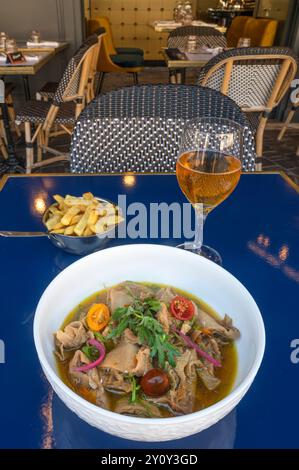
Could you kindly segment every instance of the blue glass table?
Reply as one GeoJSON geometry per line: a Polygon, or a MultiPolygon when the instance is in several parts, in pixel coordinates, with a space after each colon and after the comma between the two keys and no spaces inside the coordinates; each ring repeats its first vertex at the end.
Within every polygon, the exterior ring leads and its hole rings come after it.
{"type": "MultiPolygon", "coordinates": [[[[265,356],[259,373],[251,389],[236,409],[216,425],[201,433],[179,441],[152,444],[128,441],[111,436],[89,426],[70,411],[52,391],[42,373],[34,347],[32,328],[35,307],[43,291],[54,277],[77,258],[54,247],[47,238],[0,238],[1,279],[0,356],[0,367],[0,448],[94,448],[103,449],[124,448],[175,448],[299,448],[298,426],[299,420],[298,394],[299,386],[299,351],[291,347],[299,337],[298,291],[299,277],[299,190],[281,174],[245,174],[233,194],[209,216],[205,229],[205,241],[221,253],[224,267],[236,276],[250,291],[260,308],[265,322],[267,340],[265,356]]],[[[41,215],[54,193],[80,195],[87,190],[111,200],[117,200],[118,194],[126,194],[128,203],[138,201],[148,204],[152,202],[185,202],[174,175],[103,176],[47,175],[28,176],[18,175],[2,179],[0,196],[1,230],[35,231],[41,229],[41,215]]],[[[159,239],[150,242],[176,245],[183,240],[159,239]]],[[[138,243],[146,240],[118,240],[117,243],[138,243]]]]}

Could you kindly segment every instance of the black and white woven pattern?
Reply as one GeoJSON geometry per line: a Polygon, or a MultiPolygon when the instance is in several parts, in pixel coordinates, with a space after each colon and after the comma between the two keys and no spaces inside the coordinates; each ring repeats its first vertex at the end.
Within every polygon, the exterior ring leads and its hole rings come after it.
{"type": "MultiPolygon", "coordinates": [[[[35,124],[42,124],[45,120],[51,105],[51,102],[35,100],[37,101],[32,100],[25,103],[21,110],[17,112],[16,119],[17,123],[25,122],[29,122],[35,124]]],[[[76,119],[75,116],[75,106],[76,106],[74,102],[68,102],[59,104],[59,110],[54,123],[69,124],[74,124],[76,119]]]]}
{"type": "Polygon", "coordinates": [[[24,106],[16,113],[16,122],[29,122],[39,124],[44,122],[51,105],[53,104],[59,107],[59,111],[55,120],[56,123],[67,124],[75,122],[75,102],[64,102],[64,99],[68,96],[75,96],[78,92],[81,75],[82,66],[80,64],[84,56],[90,47],[97,43],[97,37],[95,34],[88,43],[81,46],[69,62],[67,67],[59,84],[54,96],[53,101],[48,101],[33,100],[26,102],[24,106]]]}
{"type": "Polygon", "coordinates": [[[170,32],[168,39],[168,48],[174,48],[185,49],[188,41],[189,36],[197,36],[197,47],[207,46],[212,48],[215,47],[227,47],[226,37],[220,32],[214,28],[210,27],[198,26],[182,26],[170,32]]]}
{"type": "Polygon", "coordinates": [[[70,60],[67,66],[59,83],[56,91],[53,97],[53,104],[58,105],[63,102],[65,97],[70,96],[75,96],[78,92],[81,74],[81,68],[80,63],[83,57],[90,47],[98,42],[98,38],[96,34],[90,36],[86,42],[82,44],[75,54],[70,60]],[[67,90],[67,96],[65,94],[67,90]]]}
{"type": "Polygon", "coordinates": [[[77,120],[72,137],[71,150],[71,171],[81,173],[105,172],[109,173],[134,171],[139,172],[171,172],[175,171],[176,160],[178,156],[180,140],[185,123],[190,119],[204,117],[228,118],[241,124],[244,128],[244,155],[243,168],[247,171],[254,170],[255,154],[254,136],[247,118],[237,105],[229,98],[211,89],[189,85],[173,85],[149,85],[129,87],[101,95],[88,105],[77,120]]]}
{"type": "MultiPolygon", "coordinates": [[[[200,70],[198,82],[200,86],[203,82],[204,78],[211,68],[223,61],[231,57],[236,58],[233,67],[227,95],[233,99],[242,109],[247,108],[265,107],[270,96],[280,70],[282,62],[277,56],[281,55],[294,57],[297,61],[297,59],[293,52],[288,48],[273,47],[273,48],[258,47],[256,48],[237,48],[222,52],[213,58],[200,70]],[[237,56],[257,56],[255,60],[253,59],[238,61],[237,56]],[[263,58],[266,55],[273,55],[273,59],[263,58]]],[[[205,86],[216,90],[220,90],[224,75],[225,63],[205,82],[205,86]]]]}
{"type": "MultiPolygon", "coordinates": [[[[55,82],[47,82],[36,94],[37,99],[41,100],[53,100],[55,96],[55,94],[59,85],[59,83],[55,82]]],[[[98,37],[102,34],[106,32],[104,28],[99,28],[99,29],[95,31],[92,35],[87,38],[76,52],[75,55],[79,52],[80,49],[86,45],[90,46],[94,44],[98,41],[98,37]]]]}

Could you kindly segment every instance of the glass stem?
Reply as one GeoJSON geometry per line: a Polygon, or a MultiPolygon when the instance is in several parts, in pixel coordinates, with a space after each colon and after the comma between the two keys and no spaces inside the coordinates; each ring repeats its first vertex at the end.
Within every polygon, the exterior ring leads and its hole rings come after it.
{"type": "Polygon", "coordinates": [[[204,208],[203,204],[199,203],[194,204],[195,214],[195,236],[193,244],[193,249],[200,253],[202,245],[203,245],[203,233],[204,225],[207,215],[207,213],[204,208]]]}

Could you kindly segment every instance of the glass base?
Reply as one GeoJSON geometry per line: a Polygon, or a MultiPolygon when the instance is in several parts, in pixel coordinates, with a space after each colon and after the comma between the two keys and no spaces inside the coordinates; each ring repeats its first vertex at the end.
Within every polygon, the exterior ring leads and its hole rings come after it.
{"type": "Polygon", "coordinates": [[[219,253],[211,247],[204,245],[201,246],[200,250],[195,249],[193,243],[191,242],[185,242],[185,243],[178,245],[177,248],[186,250],[204,257],[208,259],[221,266],[222,266],[222,259],[219,253]]]}

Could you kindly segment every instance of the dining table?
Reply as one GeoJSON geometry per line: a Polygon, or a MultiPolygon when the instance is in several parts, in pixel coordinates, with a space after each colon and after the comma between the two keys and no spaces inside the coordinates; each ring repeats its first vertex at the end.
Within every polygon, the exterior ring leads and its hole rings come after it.
{"type": "Polygon", "coordinates": [[[195,53],[190,53],[183,51],[179,49],[175,49],[163,48],[161,52],[169,72],[169,79],[170,83],[179,84],[184,83],[185,81],[186,70],[192,68],[199,68],[203,67],[206,63],[214,57],[214,54],[203,50],[195,53]]]}
{"type": "MultiPolygon", "coordinates": [[[[20,64],[10,64],[3,60],[0,60],[0,79],[4,81],[6,77],[17,76],[21,76],[23,81],[24,93],[26,101],[30,100],[31,96],[30,88],[29,77],[35,75],[58,54],[68,49],[69,43],[65,41],[61,41],[50,43],[47,45],[33,44],[35,45],[27,45],[27,41],[22,41],[17,43],[18,51],[22,52],[26,59],[26,61],[20,64]]],[[[15,145],[10,126],[7,105],[4,99],[4,101],[0,103],[3,121],[7,139],[7,145],[8,161],[0,162],[0,174],[7,170],[13,173],[16,172],[23,172],[24,170],[15,152],[15,145]]],[[[0,57],[3,57],[4,49],[0,47],[0,57]]]]}
{"type": "MultiPolygon", "coordinates": [[[[22,76],[23,81],[25,97],[28,101],[31,97],[29,80],[29,76],[34,75],[43,67],[55,56],[65,50],[69,45],[69,43],[64,41],[58,42],[48,43],[49,45],[32,44],[28,45],[26,41],[17,42],[17,49],[25,55],[26,61],[20,64],[7,64],[0,60],[0,77],[11,76],[22,76]]],[[[0,49],[0,55],[4,52],[4,48],[0,49]]]]}
{"type": "MultiPolygon", "coordinates": [[[[177,22],[173,20],[156,20],[148,24],[158,33],[168,33],[180,27],[185,26],[181,23],[177,22]]],[[[219,25],[216,23],[208,23],[201,20],[193,20],[190,26],[212,27],[217,30],[224,34],[226,32],[227,28],[224,26],[219,25]]]]}
{"type": "MultiPolygon", "coordinates": [[[[47,237],[0,237],[1,282],[0,361],[0,421],[2,426],[0,448],[63,449],[167,449],[171,452],[181,449],[299,448],[298,430],[299,416],[298,400],[299,380],[299,317],[298,313],[299,283],[299,188],[283,173],[243,173],[235,192],[209,215],[205,225],[204,238],[206,243],[219,251],[223,260],[223,267],[235,276],[249,291],[259,307],[265,324],[266,336],[266,348],[261,367],[250,389],[235,409],[221,421],[200,433],[176,441],[158,442],[141,442],[122,439],[90,426],[68,409],[53,391],[42,372],[35,349],[33,335],[33,322],[36,306],[43,292],[54,277],[79,258],[55,247],[47,237]]],[[[186,203],[174,174],[32,174],[28,175],[5,175],[1,181],[0,194],[1,230],[36,232],[43,230],[42,216],[47,206],[52,203],[54,194],[81,195],[87,191],[116,203],[119,195],[125,195],[127,203],[141,202],[147,207],[152,203],[186,203]]],[[[111,245],[138,243],[151,243],[175,246],[184,241],[172,236],[165,238],[158,234],[157,238],[126,238],[110,240],[111,245]]]]}

